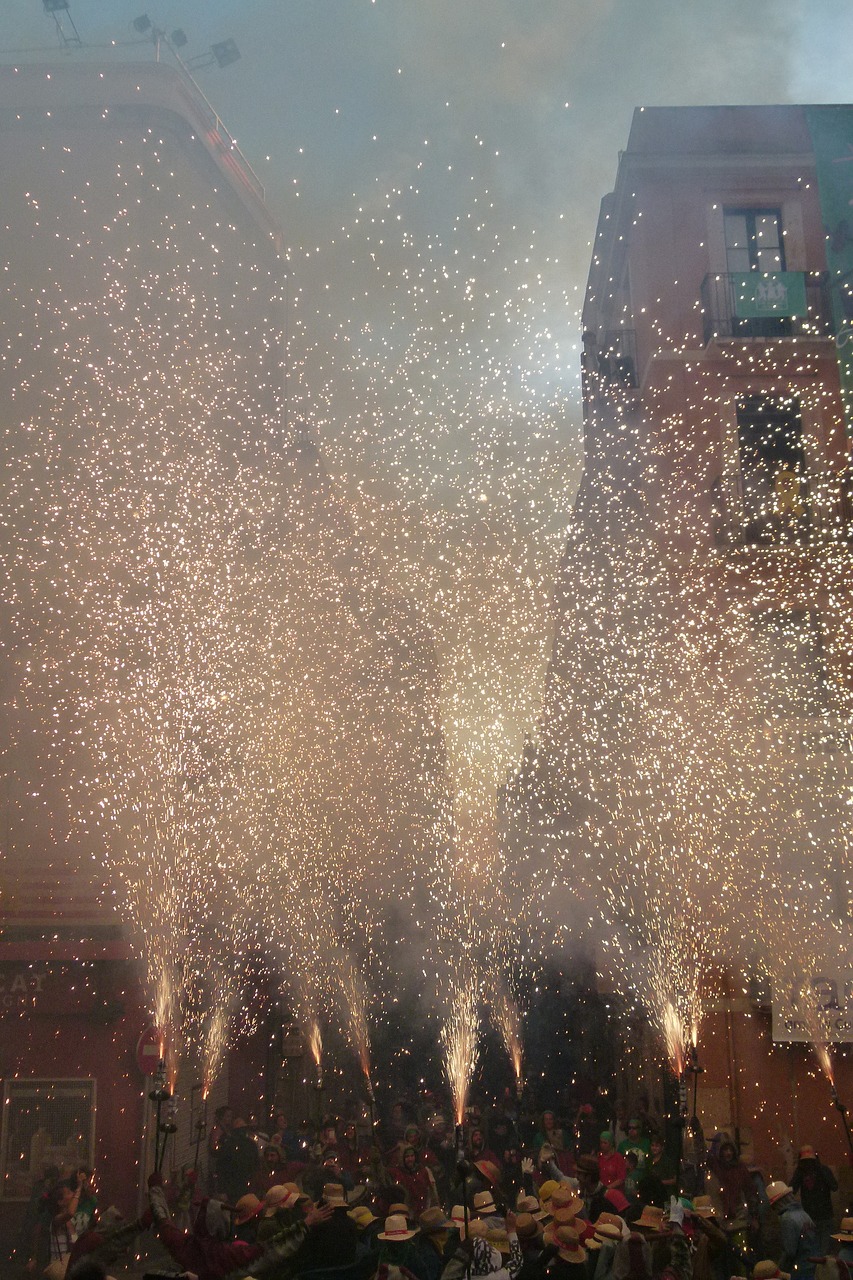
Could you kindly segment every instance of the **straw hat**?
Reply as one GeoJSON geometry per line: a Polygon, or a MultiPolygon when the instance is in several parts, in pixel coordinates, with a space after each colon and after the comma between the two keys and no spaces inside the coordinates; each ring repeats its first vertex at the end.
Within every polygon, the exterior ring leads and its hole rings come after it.
{"type": "Polygon", "coordinates": [[[522,1191],[519,1195],[517,1203],[517,1211],[523,1214],[525,1213],[531,1215],[536,1221],[541,1223],[541,1221],[549,1216],[545,1211],[541,1209],[539,1200],[534,1196],[527,1196],[522,1191]]]}
{"type": "Polygon", "coordinates": [[[259,1198],[253,1194],[247,1193],[238,1199],[234,1207],[235,1215],[235,1224],[239,1226],[244,1224],[261,1213],[263,1206],[259,1198]]]}
{"type": "Polygon", "coordinates": [[[419,1232],[417,1228],[410,1229],[406,1217],[400,1214],[392,1214],[385,1219],[385,1230],[377,1234],[377,1239],[388,1241],[407,1241],[419,1232]]]}
{"type": "Polygon", "coordinates": [[[785,1196],[793,1194],[793,1189],[783,1181],[772,1181],[766,1185],[766,1194],[771,1205],[775,1204],[785,1196]]]}
{"type": "Polygon", "coordinates": [[[790,1274],[782,1272],[775,1261],[769,1260],[763,1260],[755,1264],[752,1273],[752,1280],[791,1280],[790,1274]]]}
{"type": "Polygon", "coordinates": [[[327,1183],[323,1185],[322,1197],[326,1204],[332,1207],[346,1207],[348,1203],[343,1185],[335,1183],[327,1183]]]}
{"type": "Polygon", "coordinates": [[[582,1263],[586,1261],[587,1253],[580,1243],[578,1232],[573,1227],[561,1226],[557,1230],[555,1243],[559,1246],[558,1256],[565,1261],[571,1263],[582,1263]]]}
{"type": "Polygon", "coordinates": [[[567,1186],[560,1185],[553,1193],[551,1200],[551,1210],[556,1219],[557,1211],[569,1210],[572,1216],[576,1216],[583,1208],[583,1201],[567,1186]]]}
{"type": "Polygon", "coordinates": [[[363,1231],[374,1222],[377,1221],[377,1217],[373,1215],[369,1207],[364,1204],[348,1210],[348,1216],[355,1224],[359,1230],[363,1231]]]}
{"type": "Polygon", "coordinates": [[[641,1217],[633,1223],[633,1227],[657,1231],[663,1230],[665,1226],[664,1215],[664,1210],[656,1206],[644,1205],[642,1211],[641,1217]]]}
{"type": "Polygon", "coordinates": [[[593,1240],[597,1243],[598,1247],[606,1243],[614,1243],[621,1240],[623,1234],[621,1226],[616,1225],[612,1223],[606,1222],[595,1227],[593,1240]]]}
{"type": "Polygon", "coordinates": [[[832,1238],[842,1242],[853,1242],[853,1217],[842,1217],[840,1224],[840,1229],[838,1233],[834,1233],[832,1238]]]}
{"type": "Polygon", "coordinates": [[[464,1229],[465,1215],[463,1205],[453,1205],[451,1213],[451,1223],[461,1230],[464,1229]]]}
{"type": "Polygon", "coordinates": [[[475,1162],[474,1168],[493,1186],[497,1185],[500,1181],[500,1170],[496,1164],[488,1160],[482,1160],[475,1162]]]}
{"type": "Polygon", "coordinates": [[[618,1215],[605,1212],[601,1212],[592,1227],[596,1233],[603,1227],[613,1227],[617,1229],[621,1237],[624,1233],[626,1224],[623,1218],[618,1215]]]}
{"type": "Polygon", "coordinates": [[[518,1214],[516,1224],[516,1232],[519,1240],[527,1240],[535,1238],[538,1234],[540,1229],[539,1224],[531,1213],[526,1211],[523,1211],[518,1214]]]}
{"type": "Polygon", "coordinates": [[[498,1211],[493,1198],[491,1191],[483,1191],[475,1194],[473,1202],[473,1213],[476,1216],[489,1215],[495,1215],[498,1211]]]}
{"type": "Polygon", "coordinates": [[[277,1184],[268,1189],[264,1198],[262,1209],[264,1217],[272,1217],[279,1208],[288,1209],[294,1207],[299,1198],[299,1193],[290,1189],[286,1186],[277,1184]]]}
{"type": "Polygon", "coordinates": [[[813,1146],[809,1145],[803,1145],[799,1151],[799,1160],[813,1159],[817,1159],[817,1154],[813,1146]]]}
{"type": "Polygon", "coordinates": [[[715,1211],[711,1197],[707,1195],[697,1195],[693,1197],[692,1204],[694,1214],[699,1217],[708,1218],[714,1216],[715,1211]]]}
{"type": "Polygon", "coordinates": [[[409,1206],[403,1202],[395,1202],[390,1204],[388,1210],[389,1215],[400,1215],[408,1218],[409,1214],[409,1206]]]}
{"type": "Polygon", "coordinates": [[[446,1218],[441,1209],[435,1205],[424,1210],[420,1215],[418,1220],[421,1231],[428,1235],[438,1234],[451,1228],[454,1224],[446,1218]]]}

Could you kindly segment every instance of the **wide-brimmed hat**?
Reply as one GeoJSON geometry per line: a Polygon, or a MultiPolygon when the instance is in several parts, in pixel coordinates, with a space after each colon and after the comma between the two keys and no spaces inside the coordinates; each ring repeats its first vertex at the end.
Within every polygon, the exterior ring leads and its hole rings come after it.
{"type": "Polygon", "coordinates": [[[326,1204],[332,1207],[346,1207],[348,1203],[345,1190],[342,1184],[332,1183],[327,1183],[323,1185],[322,1198],[326,1204]]]}
{"type": "Polygon", "coordinates": [[[540,1230],[540,1225],[531,1213],[523,1211],[517,1215],[516,1226],[516,1232],[519,1240],[525,1240],[532,1239],[538,1235],[540,1230]]]}
{"type": "Polygon", "coordinates": [[[635,1228],[640,1228],[649,1230],[660,1231],[664,1229],[665,1225],[665,1217],[663,1208],[651,1205],[644,1205],[641,1216],[631,1225],[635,1228]]]}
{"type": "Polygon", "coordinates": [[[371,1211],[367,1205],[360,1205],[348,1210],[348,1216],[356,1225],[362,1231],[378,1219],[371,1211]]]}
{"type": "Polygon", "coordinates": [[[464,1206],[460,1205],[453,1205],[451,1212],[451,1220],[452,1224],[461,1230],[464,1230],[465,1214],[464,1206]]]}
{"type": "Polygon", "coordinates": [[[475,1162],[474,1167],[493,1187],[500,1182],[500,1170],[494,1162],[487,1160],[482,1160],[475,1162]]]}
{"type": "Polygon", "coordinates": [[[707,1195],[695,1195],[692,1201],[692,1208],[695,1215],[704,1218],[709,1218],[715,1215],[715,1209],[711,1197],[707,1195]]]}
{"type": "Polygon", "coordinates": [[[603,1222],[593,1232],[592,1239],[584,1240],[584,1247],[588,1249],[600,1249],[606,1244],[616,1244],[622,1237],[622,1232],[620,1226],[613,1226],[612,1222],[603,1222]]]}
{"type": "Polygon", "coordinates": [[[790,1274],[780,1270],[777,1263],[771,1260],[762,1260],[755,1264],[752,1271],[752,1280],[791,1280],[790,1274]]]}
{"type": "Polygon", "coordinates": [[[833,1234],[832,1238],[842,1242],[853,1242],[853,1217],[842,1217],[839,1232],[833,1234]]]}
{"type": "Polygon", "coordinates": [[[409,1206],[403,1202],[394,1202],[389,1205],[388,1210],[388,1215],[401,1215],[408,1218],[409,1214],[409,1206]]]}
{"type": "Polygon", "coordinates": [[[522,1190],[519,1194],[517,1202],[517,1211],[522,1214],[528,1214],[533,1217],[536,1221],[541,1223],[543,1219],[549,1217],[548,1213],[541,1208],[539,1200],[534,1196],[525,1195],[522,1190]]]}
{"type": "Polygon", "coordinates": [[[766,1185],[766,1191],[767,1197],[771,1205],[776,1203],[785,1196],[793,1193],[793,1189],[783,1181],[772,1181],[766,1185]]]}
{"type": "Polygon", "coordinates": [[[244,1224],[261,1213],[263,1205],[260,1199],[252,1193],[247,1193],[238,1199],[234,1207],[235,1224],[239,1226],[244,1224]]]}
{"type": "Polygon", "coordinates": [[[410,1228],[407,1221],[406,1217],[400,1214],[393,1214],[385,1218],[384,1231],[377,1234],[377,1239],[388,1241],[402,1241],[410,1239],[418,1232],[418,1228],[410,1228]]]}
{"type": "Polygon", "coordinates": [[[626,1226],[624,1219],[621,1216],[607,1212],[601,1212],[593,1225],[594,1231],[598,1232],[603,1226],[614,1227],[619,1231],[620,1236],[624,1233],[626,1226]]]}
{"type": "Polygon", "coordinates": [[[449,1229],[454,1225],[452,1221],[448,1220],[440,1208],[435,1205],[424,1210],[420,1215],[418,1220],[421,1231],[428,1235],[437,1234],[449,1229]]]}
{"type": "Polygon", "coordinates": [[[558,1212],[569,1209],[573,1217],[583,1209],[583,1200],[573,1192],[571,1188],[561,1183],[553,1193],[551,1199],[551,1211],[555,1218],[558,1212]]]}
{"type": "Polygon", "coordinates": [[[586,1261],[587,1255],[586,1249],[581,1245],[578,1233],[574,1228],[567,1226],[560,1226],[557,1231],[555,1242],[559,1247],[559,1257],[570,1263],[582,1263],[586,1261]]]}
{"type": "Polygon", "coordinates": [[[494,1215],[498,1213],[491,1191],[484,1191],[475,1193],[473,1203],[473,1213],[475,1216],[488,1215],[494,1215]]]}
{"type": "Polygon", "coordinates": [[[264,1217],[270,1217],[280,1208],[288,1209],[293,1207],[299,1198],[298,1190],[292,1190],[285,1185],[276,1184],[268,1189],[265,1194],[262,1209],[264,1217]]]}
{"type": "Polygon", "coordinates": [[[809,1145],[804,1145],[799,1150],[799,1160],[813,1159],[817,1159],[817,1154],[813,1146],[809,1145]]]}

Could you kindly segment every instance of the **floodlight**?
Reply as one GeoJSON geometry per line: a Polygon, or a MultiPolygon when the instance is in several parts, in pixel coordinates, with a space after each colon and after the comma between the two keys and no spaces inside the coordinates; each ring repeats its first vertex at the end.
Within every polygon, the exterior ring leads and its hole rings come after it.
{"type": "Polygon", "coordinates": [[[172,31],[170,39],[172,44],[175,48],[182,48],[187,44],[188,38],[183,30],[179,28],[172,31]]]}
{"type": "Polygon", "coordinates": [[[223,68],[235,62],[242,57],[236,43],[232,38],[227,40],[211,45],[211,51],[219,67],[223,68]]]}
{"type": "Polygon", "coordinates": [[[43,0],[43,6],[46,13],[50,14],[69,9],[69,0],[43,0]]]}
{"type": "Polygon", "coordinates": [[[147,14],[143,14],[133,20],[132,25],[135,30],[140,33],[143,33],[147,31],[151,28],[151,21],[147,14]]]}

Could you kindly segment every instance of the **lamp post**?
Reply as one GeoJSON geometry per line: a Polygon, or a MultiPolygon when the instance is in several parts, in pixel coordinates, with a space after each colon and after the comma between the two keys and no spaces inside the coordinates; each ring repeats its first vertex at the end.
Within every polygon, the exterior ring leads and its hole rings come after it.
{"type": "Polygon", "coordinates": [[[160,1148],[160,1133],[165,1132],[163,1147],[165,1151],[165,1140],[168,1136],[161,1123],[162,1109],[164,1103],[172,1100],[172,1095],[167,1082],[165,1059],[160,1058],[154,1080],[154,1085],[148,1096],[151,1101],[155,1103],[156,1108],[155,1121],[155,1158],[154,1165],[155,1171],[160,1171],[163,1153],[160,1148]]]}

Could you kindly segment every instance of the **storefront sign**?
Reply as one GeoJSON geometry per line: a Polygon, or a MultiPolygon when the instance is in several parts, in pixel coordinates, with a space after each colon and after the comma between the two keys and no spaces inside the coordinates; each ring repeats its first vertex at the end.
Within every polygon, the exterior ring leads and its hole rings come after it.
{"type": "Polygon", "coordinates": [[[47,974],[43,972],[35,972],[28,969],[13,971],[6,971],[0,970],[0,1010],[14,1008],[23,1002],[30,1002],[42,993],[43,987],[47,974]]]}
{"type": "Polygon", "coordinates": [[[815,973],[809,978],[806,990],[809,994],[803,995],[801,989],[774,987],[772,1009],[772,1037],[775,1042],[788,1043],[811,1042],[817,1040],[830,1044],[853,1043],[853,972],[839,973],[815,973]]]}

